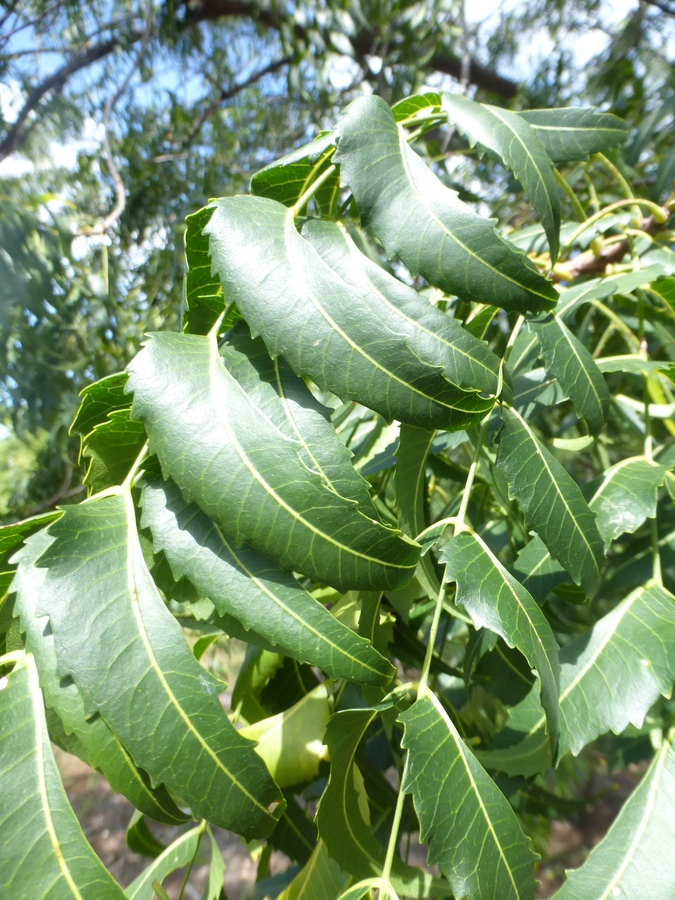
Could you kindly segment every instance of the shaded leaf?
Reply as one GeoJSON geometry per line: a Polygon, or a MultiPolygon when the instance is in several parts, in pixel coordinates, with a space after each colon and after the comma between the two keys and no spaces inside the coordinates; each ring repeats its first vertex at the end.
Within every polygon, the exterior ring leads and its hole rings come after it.
{"type": "Polygon", "coordinates": [[[342,873],[339,866],[330,858],[323,841],[319,840],[315,847],[309,860],[286,889],[279,894],[277,900],[336,900],[347,880],[347,876],[342,873]]]}
{"type": "Polygon", "coordinates": [[[36,667],[29,653],[3,681],[0,697],[0,832],[2,843],[0,858],[0,891],[6,898],[85,897],[89,900],[121,900],[125,896],[88,844],[66,796],[51,750],[36,667]]]}
{"type": "MultiPolygon", "coordinates": [[[[376,715],[375,709],[341,711],[332,717],[325,734],[325,741],[329,749],[331,768],[329,781],[318,806],[317,823],[320,837],[326,845],[330,856],[346,871],[358,879],[380,876],[387,852],[372,833],[361,812],[358,792],[356,786],[354,757],[359,744],[376,715]]],[[[398,893],[403,896],[417,898],[444,897],[450,894],[449,886],[420,870],[407,865],[395,856],[392,869],[391,881],[398,893]]]]}
{"type": "Polygon", "coordinates": [[[535,535],[518,554],[512,570],[520,582],[539,604],[543,603],[547,596],[554,588],[568,580],[567,572],[552,558],[550,553],[541,539],[535,535]]]}
{"type": "Polygon", "coordinates": [[[126,897],[130,900],[154,900],[155,892],[153,880],[161,884],[167,876],[173,872],[190,864],[191,860],[196,856],[203,832],[203,827],[197,827],[183,833],[155,859],[153,863],[140,874],[126,889],[126,897]]]}
{"type": "Polygon", "coordinates": [[[501,564],[477,533],[463,532],[454,536],[442,549],[439,559],[447,565],[445,580],[457,582],[456,602],[464,607],[470,615],[476,628],[487,628],[501,636],[510,647],[516,647],[539,674],[544,708],[546,709],[551,746],[556,748],[558,732],[558,700],[560,669],[558,662],[558,647],[549,624],[532,597],[501,564]]]}
{"type": "MultiPolygon", "coordinates": [[[[400,528],[413,539],[426,528],[425,507],[426,475],[426,461],[435,436],[435,432],[422,430],[408,425],[402,425],[400,433],[400,443],[398,448],[395,474],[396,494],[400,528]]],[[[428,596],[435,599],[440,591],[440,582],[434,568],[430,555],[426,552],[418,561],[416,572],[417,579],[428,596]]]]}
{"type": "Polygon", "coordinates": [[[248,837],[269,835],[281,810],[271,812],[282,798],[251,743],[241,737],[230,722],[217,696],[224,687],[196,663],[179,625],[165,607],[145,565],[137,538],[135,514],[128,491],[83,505],[67,507],[61,520],[52,527],[53,542],[37,563],[49,569],[36,614],[50,616],[61,676],[71,675],[85,701],[85,713],[99,712],[139,765],[156,781],[162,781],[189,804],[194,814],[248,837]]]}
{"type": "Polygon", "coordinates": [[[399,717],[405,728],[402,746],[408,750],[408,760],[404,780],[404,789],[412,794],[420,824],[420,840],[429,844],[429,864],[437,863],[450,882],[456,896],[476,900],[488,897],[535,899],[534,863],[536,859],[509,803],[463,742],[435,695],[428,693],[399,717]]]}
{"type": "Polygon", "coordinates": [[[596,299],[603,299],[617,292],[630,292],[639,287],[647,286],[664,274],[664,268],[660,265],[652,265],[635,272],[621,273],[598,279],[593,279],[567,289],[560,294],[560,298],[555,314],[566,322],[582,305],[596,299]]]}
{"type": "Polygon", "coordinates": [[[112,411],[105,422],[95,426],[83,441],[82,458],[90,458],[84,482],[93,494],[109,487],[122,484],[133,464],[144,446],[146,439],[145,430],[141,422],[130,419],[130,409],[112,411]]]}
{"type": "Polygon", "coordinates": [[[162,853],[166,849],[166,845],[157,840],[151,832],[143,815],[140,811],[135,810],[126,832],[126,844],[132,852],[146,856],[154,859],[162,853]]]}
{"type": "Polygon", "coordinates": [[[203,232],[213,213],[213,207],[208,206],[187,217],[185,237],[186,270],[184,286],[184,329],[194,334],[208,334],[225,307],[222,285],[218,273],[212,271],[212,263],[209,253],[209,241],[203,232]]]}
{"type": "Polygon", "coordinates": [[[291,568],[338,589],[399,587],[412,579],[419,550],[409,539],[376,523],[359,512],[355,503],[339,497],[327,487],[319,474],[309,470],[298,454],[299,443],[284,436],[254,403],[222,363],[214,336],[208,337],[165,333],[154,335],[130,366],[130,385],[134,392],[134,414],[143,418],[150,440],[150,450],[158,455],[165,475],[175,479],[187,500],[198,504],[237,543],[245,541],[283,567],[291,568]]]}
{"type": "Polygon", "coordinates": [[[547,371],[554,376],[567,396],[571,399],[579,416],[584,418],[591,434],[598,434],[604,426],[610,403],[610,395],[603,377],[590,353],[570,331],[558,316],[550,314],[543,318],[535,319],[529,322],[528,326],[536,335],[540,344],[547,371]]]}
{"type": "MultiPolygon", "coordinates": [[[[255,197],[235,197],[218,200],[208,227],[211,256],[223,282],[228,299],[234,300],[255,335],[261,335],[272,357],[282,354],[297,374],[309,376],[323,390],[330,390],[344,401],[354,400],[380,413],[388,422],[395,418],[425,427],[461,427],[483,409],[485,402],[475,393],[483,385],[471,385],[472,393],[461,390],[444,377],[442,365],[453,367],[454,342],[458,344],[457,358],[467,345],[477,357],[476,370],[484,380],[489,375],[484,360],[495,360],[485,347],[454,324],[453,347],[424,333],[416,340],[417,320],[434,319],[441,313],[432,313],[427,303],[402,285],[405,302],[376,292],[366,279],[356,291],[325,263],[310,242],[297,232],[292,212],[276,202],[255,197]],[[427,351],[423,359],[414,350],[418,343],[427,351]],[[442,363],[437,360],[439,348],[443,351],[442,363]]],[[[340,228],[323,222],[321,229],[334,231],[340,228]]],[[[448,324],[443,337],[453,330],[448,324]]]]}
{"type": "Polygon", "coordinates": [[[121,793],[139,810],[154,820],[168,824],[179,824],[189,818],[175,804],[163,786],[152,788],[148,776],[137,768],[125,747],[99,715],[87,717],[83,699],[73,681],[59,678],[56,650],[49,619],[37,614],[43,603],[42,597],[47,569],[37,567],[36,562],[55,540],[45,530],[31,537],[15,557],[18,566],[12,588],[16,593],[15,612],[20,618],[21,628],[25,633],[27,650],[33,654],[38,671],[40,684],[48,707],[58,718],[67,737],[73,736],[77,743],[68,742],[67,750],[83,758],[86,763],[102,773],[115,793],[121,793]]]}
{"type": "Polygon", "coordinates": [[[44,527],[59,518],[61,514],[61,510],[52,510],[18,522],[0,527],[0,560],[7,556],[11,551],[22,543],[31,535],[44,527]]]}
{"type": "Polygon", "coordinates": [[[70,433],[78,435],[83,438],[90,434],[96,426],[105,422],[113,411],[131,407],[131,399],[125,392],[125,388],[128,377],[124,372],[108,376],[84,388],[80,395],[81,399],[80,406],[70,429],[70,433]]]}
{"type": "Polygon", "coordinates": [[[562,108],[560,109],[537,109],[521,111],[517,114],[530,125],[544,145],[547,153],[553,161],[559,163],[588,158],[590,154],[617,146],[627,140],[630,133],[629,125],[618,117],[609,113],[599,112],[592,108],[562,108]]]}
{"type": "Polygon", "coordinates": [[[446,187],[407,144],[404,132],[396,123],[388,106],[380,97],[368,96],[354,101],[341,117],[338,128],[340,142],[334,159],[341,164],[341,179],[352,191],[360,212],[362,224],[382,242],[389,256],[397,255],[413,275],[420,273],[432,284],[465,300],[492,304],[510,310],[539,311],[551,308],[557,299],[555,288],[539,274],[525,256],[499,237],[492,221],[479,217],[458,199],[456,193],[446,187]]]}
{"type": "Polygon", "coordinates": [[[521,183],[545,230],[551,251],[551,259],[554,264],[559,252],[560,202],[551,159],[536,130],[530,127],[526,119],[508,110],[485,104],[477,103],[460,94],[444,93],[443,98],[443,108],[448,114],[449,119],[469,140],[472,147],[478,145],[496,155],[521,183]]]}
{"type": "Polygon", "coordinates": [[[672,745],[672,732],[663,742],[662,747],[638,786],[626,802],[604,840],[592,850],[588,859],[581,867],[568,873],[566,882],[555,895],[555,900],[608,900],[616,898],[656,898],[664,900],[675,893],[675,869],[672,864],[672,848],[675,842],[672,811],[675,806],[675,752],[672,745]]]}
{"type": "Polygon", "coordinates": [[[539,442],[526,422],[515,410],[503,409],[502,427],[500,431],[496,464],[505,474],[509,487],[509,497],[517,499],[524,510],[527,523],[539,536],[555,559],[563,565],[577,584],[582,584],[589,594],[593,593],[599,581],[602,553],[602,540],[598,532],[594,515],[589,509],[578,486],[564,469],[539,442]]]}

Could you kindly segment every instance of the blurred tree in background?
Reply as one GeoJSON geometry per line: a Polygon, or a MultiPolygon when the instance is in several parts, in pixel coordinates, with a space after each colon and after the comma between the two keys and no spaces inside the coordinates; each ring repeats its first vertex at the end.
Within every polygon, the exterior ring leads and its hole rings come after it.
{"type": "MultiPolygon", "coordinates": [[[[179,327],[182,295],[184,218],[212,197],[244,190],[250,174],[281,154],[313,138],[355,94],[371,89],[390,103],[427,85],[465,90],[473,97],[517,109],[593,103],[639,125],[625,151],[624,176],[662,202],[672,193],[675,159],[671,138],[675,89],[675,4],[665,0],[541,0],[479,4],[481,21],[468,17],[462,0],[326,0],[316,3],[234,0],[60,0],[0,2],[0,419],[4,429],[0,447],[0,520],[11,521],[76,495],[83,473],[77,464],[77,444],[67,434],[82,386],[127,365],[145,331],[179,327]]],[[[426,148],[440,175],[474,201],[477,166],[499,208],[502,226],[530,215],[517,183],[492,161],[478,157],[454,131],[428,133],[426,148]]],[[[597,191],[582,167],[570,181],[578,193],[597,191]]]]}

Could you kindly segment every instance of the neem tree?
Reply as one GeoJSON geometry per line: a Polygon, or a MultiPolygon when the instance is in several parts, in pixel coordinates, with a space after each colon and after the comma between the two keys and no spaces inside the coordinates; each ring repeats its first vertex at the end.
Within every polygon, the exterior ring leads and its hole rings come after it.
{"type": "Polygon", "coordinates": [[[605,734],[604,751],[653,761],[604,841],[563,885],[559,898],[674,896],[675,753],[669,697],[675,676],[675,514],[672,503],[675,256],[668,246],[668,206],[635,197],[618,165],[603,154],[628,138],[615,116],[579,109],[510,112],[453,95],[426,93],[389,106],[372,95],[353,102],[332,132],[253,176],[250,195],[219,199],[187,220],[184,332],[152,334],[126,371],[86,388],[72,431],[82,437],[88,499],[2,530],[5,596],[0,607],[0,893],[9,897],[152,898],[169,872],[192,863],[206,833],[215,852],[205,897],[220,897],[224,874],[213,825],[284,850],[302,868],[282,897],[534,898],[536,853],[531,843],[545,819],[570,806],[570,756],[605,734]],[[142,818],[187,826],[124,893],[85,841],[59,781],[50,740],[97,768],[137,808],[130,834],[147,828],[142,818]],[[517,177],[541,223],[501,235],[442,182],[411,144],[446,122],[517,177]],[[219,696],[225,687],[199,662],[208,647],[230,636],[250,644],[227,715],[219,696]],[[440,876],[407,864],[400,839],[418,831],[440,876]],[[306,801],[321,797],[313,820],[306,801]],[[578,221],[560,221],[567,206],[578,221]]]}

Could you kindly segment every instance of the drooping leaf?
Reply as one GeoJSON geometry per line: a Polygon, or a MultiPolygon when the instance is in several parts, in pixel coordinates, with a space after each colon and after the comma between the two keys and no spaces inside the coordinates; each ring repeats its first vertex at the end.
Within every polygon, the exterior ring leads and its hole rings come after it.
{"type": "MultiPolygon", "coordinates": [[[[330,390],[345,401],[354,400],[380,413],[386,420],[396,419],[425,427],[463,427],[462,422],[472,421],[486,403],[475,393],[481,386],[472,384],[472,393],[461,390],[444,377],[442,365],[453,367],[451,347],[422,333],[421,345],[430,347],[422,360],[413,346],[416,321],[435,317],[423,299],[405,292],[405,306],[392,317],[401,300],[381,296],[365,281],[357,291],[326,264],[308,240],[298,234],[292,212],[274,201],[253,197],[233,197],[218,201],[208,226],[211,257],[220,274],[228,299],[234,300],[255,335],[261,335],[272,357],[281,354],[297,373],[309,376],[323,390],[330,390]],[[437,357],[442,346],[444,355],[440,364],[437,357]]],[[[489,374],[483,361],[491,356],[478,340],[457,331],[460,352],[468,344],[478,356],[477,369],[484,380],[489,374]]]]}
{"type": "Polygon", "coordinates": [[[597,586],[600,574],[600,562],[603,556],[602,541],[595,522],[595,516],[589,509],[578,486],[556,459],[543,447],[519,413],[512,409],[504,409],[496,463],[506,476],[510,497],[518,500],[524,510],[528,526],[537,533],[555,559],[562,564],[577,584],[582,584],[588,593],[592,594],[597,586]]]}
{"type": "Polygon", "coordinates": [[[633,533],[648,518],[655,518],[658,492],[668,470],[667,467],[645,457],[632,457],[621,461],[607,470],[600,478],[588,485],[586,493],[590,509],[596,514],[596,525],[606,547],[623,533],[633,533]]]}
{"type": "Polygon", "coordinates": [[[675,894],[675,869],[672,864],[672,850],[675,840],[672,811],[675,805],[675,753],[672,731],[665,740],[650,767],[623,807],[604,840],[592,850],[587,861],[578,869],[568,872],[566,882],[554,896],[556,900],[613,900],[617,898],[650,898],[665,900],[675,894]]]}
{"type": "Polygon", "coordinates": [[[164,552],[176,580],[187,577],[201,595],[210,599],[220,616],[231,616],[267,641],[300,661],[318,666],[334,678],[345,677],[355,681],[387,684],[393,673],[392,666],[365,642],[340,623],[288,573],[282,571],[262,555],[245,547],[237,549],[216,525],[194,504],[187,504],[175,483],[157,477],[144,479],[141,502],[142,524],[152,532],[155,550],[164,552]]]}
{"type": "Polygon", "coordinates": [[[122,900],[125,895],[106,870],[87,842],[66,796],[51,750],[36,667],[32,656],[27,654],[10,675],[4,677],[0,691],[0,840],[3,848],[0,854],[0,895],[9,898],[86,898],[92,900],[122,900]]]}
{"type": "MultiPolygon", "coordinates": [[[[340,224],[311,219],[304,227],[302,233],[325,261],[341,278],[357,296],[367,295],[373,308],[382,307],[392,330],[407,336],[412,350],[417,357],[432,367],[441,367],[447,380],[465,390],[495,395],[498,391],[500,362],[483,341],[467,332],[457,320],[450,317],[421,298],[412,288],[395,278],[359,251],[354,242],[340,224]]],[[[489,408],[486,404],[483,415],[489,408]]]]}
{"type": "Polygon", "coordinates": [[[145,818],[139,810],[135,810],[126,832],[126,844],[132,852],[149,857],[154,859],[162,853],[166,849],[166,845],[157,840],[150,830],[148,826],[145,818]]]}
{"type": "Polygon", "coordinates": [[[609,113],[599,112],[592,108],[563,108],[559,109],[537,109],[521,111],[517,114],[530,125],[544,145],[550,158],[557,163],[586,159],[593,153],[613,148],[626,141],[630,133],[629,125],[618,117],[609,113]]]}
{"type": "Polygon", "coordinates": [[[294,797],[287,793],[286,795],[287,805],[285,810],[269,840],[270,844],[276,849],[282,850],[290,859],[303,865],[308,861],[318,840],[316,827],[294,797]]]}
{"type": "MultiPolygon", "coordinates": [[[[317,137],[315,141],[288,154],[253,175],[250,182],[250,190],[252,194],[274,200],[287,206],[293,206],[330,164],[336,141],[334,134],[330,132],[317,137]]],[[[335,215],[340,193],[339,171],[336,170],[321,186],[313,196],[313,202],[319,215],[335,215]]]]}
{"type": "MultiPolygon", "coordinates": [[[[387,850],[377,840],[362,815],[359,794],[355,785],[355,768],[354,759],[358,745],[375,717],[377,711],[370,709],[340,711],[333,716],[326,731],[325,741],[329,749],[331,768],[329,781],[318,806],[317,823],[320,837],[324,842],[331,857],[346,871],[356,878],[380,877],[387,850]]],[[[392,869],[391,882],[402,896],[417,898],[444,897],[450,894],[449,886],[420,870],[407,865],[395,856],[392,869]]]]}
{"type": "Polygon", "coordinates": [[[466,746],[440,703],[432,693],[427,693],[398,718],[406,728],[402,746],[409,751],[403,789],[412,793],[416,811],[420,821],[420,840],[429,844],[429,864],[437,863],[452,885],[455,896],[478,900],[488,897],[534,899],[535,893],[534,864],[536,859],[509,803],[466,746]]]}
{"type": "Polygon", "coordinates": [[[545,708],[552,749],[556,747],[558,732],[558,703],[560,668],[558,662],[558,647],[549,624],[533,598],[515,578],[509,574],[478,534],[463,532],[454,536],[441,551],[440,558],[446,565],[446,580],[457,582],[456,602],[464,607],[470,615],[476,628],[485,627],[500,635],[510,647],[516,647],[539,674],[543,704],[545,708]]]}
{"type": "Polygon", "coordinates": [[[168,875],[177,870],[189,865],[196,855],[203,833],[203,827],[197,827],[183,833],[152,862],[126,889],[125,895],[130,900],[154,900],[155,896],[153,881],[157,881],[160,885],[168,875]]]}
{"type": "MultiPolygon", "coordinates": [[[[413,539],[426,528],[425,510],[426,462],[436,432],[423,430],[407,425],[401,427],[395,474],[396,493],[400,528],[413,539]]],[[[422,555],[417,565],[416,578],[429,597],[436,598],[440,591],[440,583],[429,554],[422,555]]]]}
{"type": "Polygon", "coordinates": [[[245,727],[239,732],[245,737],[257,741],[256,751],[263,760],[278,785],[283,788],[312,781],[317,777],[320,763],[327,758],[327,749],[322,743],[325,730],[330,717],[330,709],[326,684],[321,684],[283,712],[245,727]]]}
{"type": "Polygon", "coordinates": [[[248,837],[269,835],[279,815],[281,796],[252,745],[238,734],[224,711],[218,696],[223,687],[196,662],[177,622],[164,605],[144,563],[136,531],[135,511],[128,490],[84,505],[67,507],[62,518],[50,528],[53,542],[37,563],[48,570],[36,614],[50,618],[61,677],[70,674],[84,699],[86,714],[98,711],[138,764],[157,782],[164,782],[190,805],[193,814],[248,837]]]}
{"type": "Polygon", "coordinates": [[[134,414],[143,418],[152,450],[159,458],[165,475],[177,482],[187,500],[198,504],[236,542],[244,541],[279,564],[341,589],[401,587],[413,577],[419,548],[398,532],[383,527],[360,513],[355,503],[339,497],[328,488],[319,474],[309,470],[299,455],[299,442],[287,438],[254,403],[225,367],[219,355],[215,335],[208,337],[162,333],[153,336],[130,366],[130,385],[134,392],[134,414]]]}
{"type": "Polygon", "coordinates": [[[492,221],[479,217],[457,199],[456,193],[446,187],[407,144],[404,131],[397,125],[388,106],[380,97],[368,96],[354,101],[343,114],[338,125],[340,140],[334,160],[341,164],[341,179],[351,190],[358,206],[363,225],[381,241],[389,256],[397,255],[413,275],[419,273],[432,284],[465,300],[492,304],[506,309],[533,312],[551,309],[557,298],[557,291],[534,269],[525,256],[499,237],[492,221]]]}
{"type": "Polygon", "coordinates": [[[212,833],[210,828],[207,829],[211,848],[211,862],[209,868],[209,876],[203,892],[201,900],[220,900],[224,890],[225,865],[220,848],[212,833]]]}
{"type": "Polygon", "coordinates": [[[348,879],[341,871],[336,862],[330,858],[323,841],[319,840],[316,845],[309,860],[286,889],[279,894],[277,900],[336,900],[348,879]]]}
{"type": "Polygon", "coordinates": [[[21,629],[25,632],[26,648],[34,657],[46,705],[59,719],[67,736],[75,736],[79,745],[69,745],[68,750],[84,758],[85,763],[102,772],[114,792],[121,793],[139,810],[156,821],[174,825],[185,821],[188,817],[175,804],[163,786],[152,787],[146,774],[137,768],[125,747],[99,715],[87,718],[83,699],[74,683],[60,678],[57,673],[57,658],[49,620],[36,612],[41,607],[46,570],[35,565],[37,561],[53,542],[53,538],[44,530],[30,538],[14,559],[18,566],[12,589],[16,592],[15,613],[20,617],[21,629]]]}
{"type": "Polygon", "coordinates": [[[610,395],[605,381],[594,360],[588,351],[570,331],[559,317],[550,313],[547,317],[533,319],[528,324],[539,340],[547,371],[554,376],[567,396],[571,399],[579,416],[584,418],[591,434],[598,434],[604,426],[610,403],[610,395]]]}
{"type": "Polygon", "coordinates": [[[142,449],[146,440],[145,430],[141,422],[131,419],[129,408],[110,412],[108,420],[95,426],[83,441],[82,458],[90,458],[84,482],[93,494],[112,486],[122,484],[125,478],[142,449]]]}
{"type": "Polygon", "coordinates": [[[559,248],[560,202],[551,159],[536,130],[521,116],[508,110],[485,104],[477,103],[460,94],[446,92],[443,96],[443,108],[448,114],[448,118],[469,140],[472,146],[478,145],[495,155],[511,170],[521,183],[546,232],[553,264],[557,260],[559,248]]]}

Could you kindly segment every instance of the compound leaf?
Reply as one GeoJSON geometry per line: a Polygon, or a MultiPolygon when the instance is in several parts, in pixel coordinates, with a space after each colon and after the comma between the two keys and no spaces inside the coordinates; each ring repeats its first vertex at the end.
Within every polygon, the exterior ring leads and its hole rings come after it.
{"type": "MultiPolygon", "coordinates": [[[[296,373],[309,376],[323,390],[330,390],[345,401],[354,400],[380,413],[387,420],[397,419],[424,427],[460,428],[480,414],[486,402],[477,395],[480,385],[471,385],[471,393],[460,389],[444,377],[443,365],[453,366],[451,348],[437,340],[424,359],[415,352],[416,319],[429,318],[428,306],[422,298],[406,296],[406,305],[392,317],[392,303],[363,283],[357,292],[327,265],[308,240],[298,234],[292,212],[274,201],[242,196],[218,200],[207,229],[212,260],[221,277],[228,300],[234,301],[255,335],[261,335],[272,357],[282,354],[296,373]],[[444,347],[444,363],[437,362],[438,348],[444,347]]],[[[475,338],[456,332],[462,343],[477,349],[483,359],[492,356],[475,338]]]]}
{"type": "Polygon", "coordinates": [[[0,696],[0,832],[2,843],[0,858],[0,891],[6,898],[74,898],[78,900],[123,900],[125,895],[106,870],[87,842],[66,796],[51,749],[36,667],[32,655],[27,654],[10,675],[4,678],[0,696]]]}
{"type": "Polygon", "coordinates": [[[450,719],[436,697],[428,692],[399,717],[406,731],[401,745],[409,751],[403,789],[412,793],[416,811],[420,821],[420,840],[429,844],[429,864],[437,863],[450,882],[455,896],[476,900],[492,897],[508,900],[535,900],[534,864],[536,859],[509,803],[463,742],[450,719]]]}
{"type": "Polygon", "coordinates": [[[518,500],[524,510],[528,526],[536,532],[552,555],[569,573],[577,584],[582,584],[589,594],[593,593],[599,581],[603,547],[593,514],[589,509],[578,486],[564,469],[539,442],[528,425],[516,410],[504,408],[496,465],[503,471],[509,486],[509,497],[518,500]]]}
{"type": "Polygon", "coordinates": [[[413,275],[420,273],[432,284],[465,300],[491,304],[510,310],[538,312],[552,308],[558,296],[554,288],[521,253],[495,233],[494,222],[478,216],[459,200],[456,193],[445,186],[408,145],[404,130],[397,125],[389,107],[380,97],[368,96],[354,101],[341,117],[338,127],[340,140],[334,160],[341,164],[341,179],[352,191],[360,212],[362,224],[380,240],[389,256],[397,255],[413,275]]]}
{"type": "Polygon", "coordinates": [[[202,597],[208,597],[220,616],[231,616],[275,647],[303,662],[318,666],[334,678],[342,677],[361,682],[388,684],[393,673],[392,665],[373,649],[368,642],[340,623],[288,573],[281,570],[262,555],[245,547],[236,548],[216,525],[194,504],[187,504],[176,484],[158,477],[144,479],[142,485],[142,525],[152,532],[155,552],[163,551],[171,567],[175,581],[187,577],[202,597]]]}
{"type": "Polygon", "coordinates": [[[280,813],[281,795],[250,742],[241,737],[230,722],[218,697],[224,686],[209,676],[194,658],[178,624],[162,602],[144,562],[136,530],[135,510],[128,490],[83,505],[67,507],[62,518],[51,529],[52,542],[37,564],[48,569],[36,615],[50,616],[60,676],[70,675],[83,696],[87,715],[97,710],[129,751],[136,764],[146,770],[155,783],[164,782],[189,804],[194,814],[250,838],[269,835],[280,813]]]}
{"type": "Polygon", "coordinates": [[[521,183],[535,211],[538,215],[548,239],[553,264],[558,258],[560,221],[561,217],[560,202],[551,159],[537,133],[524,118],[509,110],[475,102],[460,94],[444,93],[443,98],[443,107],[452,123],[468,138],[472,146],[478,145],[494,154],[511,170],[521,183]]]}
{"type": "Polygon", "coordinates": [[[440,560],[447,565],[446,580],[457,582],[457,602],[469,612],[476,628],[485,627],[500,635],[510,647],[515,647],[524,655],[531,667],[536,668],[540,678],[543,705],[546,710],[551,746],[556,748],[558,733],[558,698],[560,671],[558,660],[558,647],[549,624],[533,598],[515,578],[509,574],[480,537],[473,533],[463,532],[454,536],[441,551],[440,560]]]}
{"type": "Polygon", "coordinates": [[[293,569],[340,590],[402,587],[412,579],[420,549],[400,532],[383,527],[358,511],[357,504],[333,493],[317,472],[310,470],[299,455],[300,443],[285,436],[253,401],[224,365],[214,337],[162,333],[154,335],[130,366],[130,385],[134,392],[134,415],[142,417],[148,433],[151,451],[157,453],[164,473],[177,483],[188,501],[197,503],[237,543],[246,542],[283,567],[293,569]]]}
{"type": "Polygon", "coordinates": [[[675,805],[675,751],[671,732],[639,784],[626,802],[604,840],[592,850],[588,859],[580,868],[568,873],[566,882],[554,896],[554,900],[610,900],[617,898],[651,898],[665,900],[675,894],[675,869],[672,864],[672,849],[675,843],[675,831],[672,812],[675,805]]]}

